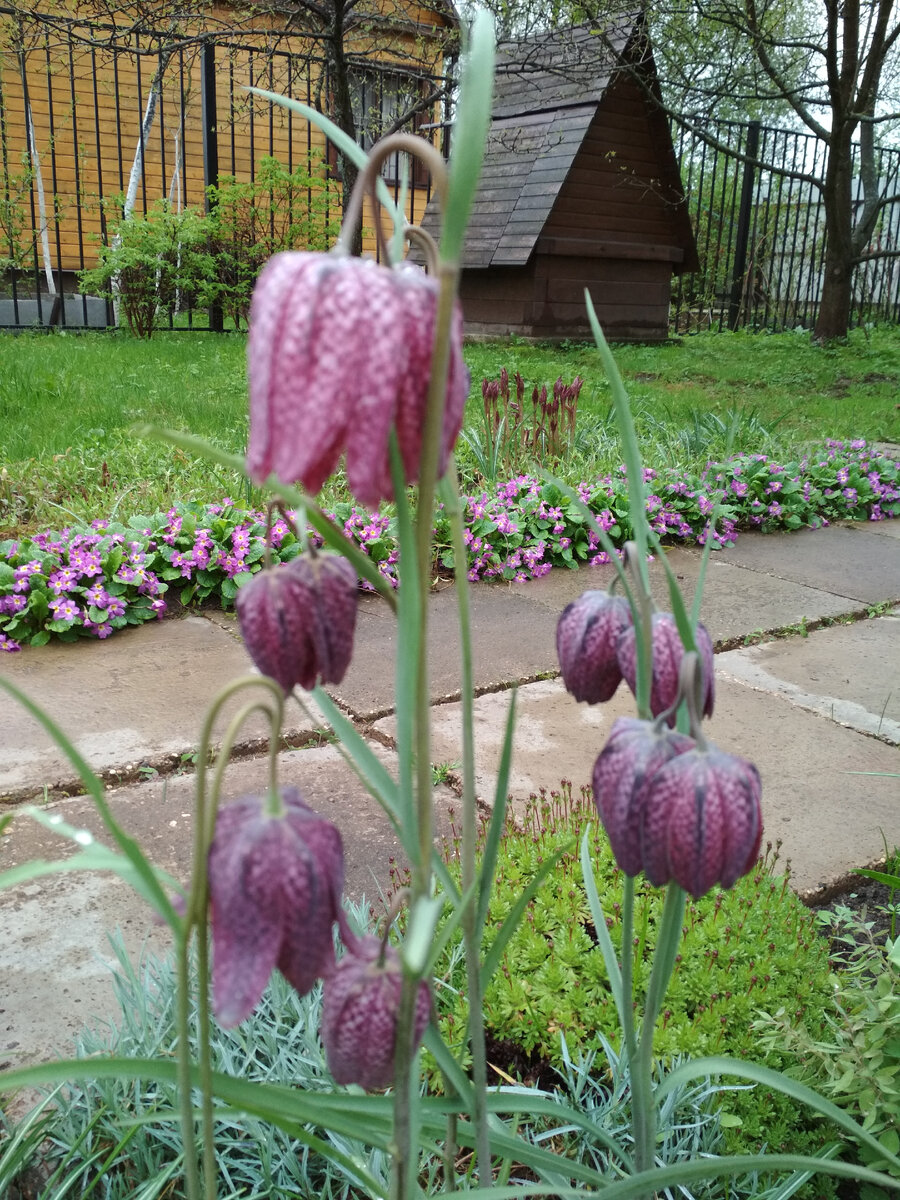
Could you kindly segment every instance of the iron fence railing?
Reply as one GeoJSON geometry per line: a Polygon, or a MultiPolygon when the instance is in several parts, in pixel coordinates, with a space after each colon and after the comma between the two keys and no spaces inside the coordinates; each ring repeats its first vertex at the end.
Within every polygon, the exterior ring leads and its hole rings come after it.
{"type": "MultiPolygon", "coordinates": [[[[95,264],[98,244],[109,242],[108,223],[117,213],[116,199],[133,189],[134,212],[147,212],[157,200],[168,199],[175,210],[206,206],[209,187],[227,175],[251,182],[264,155],[278,159],[289,169],[312,162],[334,179],[336,164],[319,133],[302,116],[251,95],[246,88],[259,87],[320,108],[330,95],[329,78],[324,59],[273,41],[270,33],[210,36],[167,49],[164,37],[135,36],[128,46],[107,44],[112,26],[91,25],[91,39],[76,24],[33,24],[19,34],[19,44],[3,38],[2,21],[14,15],[0,5],[0,326],[19,328],[46,325],[109,327],[114,319],[110,304],[78,292],[78,272],[95,264]]],[[[423,91],[439,88],[441,80],[419,68],[371,60],[364,65],[365,103],[391,109],[386,93],[400,77],[423,91]]],[[[221,313],[187,308],[170,316],[169,327],[199,330],[221,328],[221,313]]],[[[420,221],[430,195],[430,185],[412,170],[407,187],[407,210],[411,220],[420,221]]],[[[396,173],[385,181],[398,199],[401,185],[396,173]]],[[[338,188],[330,188],[331,204],[339,204],[338,188]]],[[[328,222],[328,190],[323,219],[328,222]]]]}
{"type": "MultiPolygon", "coordinates": [[[[112,27],[92,26],[90,39],[75,24],[36,24],[0,38],[0,326],[19,328],[42,325],[110,327],[114,318],[110,304],[77,291],[78,273],[95,262],[97,244],[109,241],[108,220],[116,198],[132,188],[136,212],[165,197],[177,208],[206,205],[209,186],[226,175],[252,180],[263,155],[281,159],[288,169],[317,157],[331,167],[320,136],[302,116],[253,98],[245,87],[256,86],[319,106],[328,101],[329,87],[324,61],[313,55],[295,52],[264,34],[200,39],[168,48],[164,38],[144,34],[126,46],[108,44],[112,27]]],[[[677,334],[703,328],[775,329],[814,325],[821,294],[825,235],[820,191],[795,175],[823,176],[826,148],[815,136],[766,126],[708,119],[700,126],[717,147],[695,130],[672,129],[699,253],[700,271],[673,280],[670,328],[677,334]],[[746,159],[772,164],[775,171],[756,166],[746,159]]],[[[900,320],[900,259],[887,257],[863,263],[855,273],[854,320],[900,320]]],[[[396,86],[397,65],[371,61],[360,80],[359,104],[383,114],[395,111],[387,89],[396,86]]],[[[872,239],[873,248],[900,250],[900,203],[884,208],[872,239]]],[[[221,312],[185,307],[168,318],[171,328],[220,329],[221,312]]],[[[900,149],[879,150],[878,177],[889,193],[900,192],[900,149]]],[[[411,220],[420,220],[429,197],[428,182],[412,171],[407,200],[411,220]]],[[[439,82],[419,72],[420,87],[439,82]]],[[[0,5],[0,24],[14,15],[0,5]]],[[[399,181],[387,180],[398,196],[399,181]]]]}
{"type": "MultiPolygon", "coordinates": [[[[674,280],[671,315],[674,332],[711,328],[779,329],[814,326],[821,297],[825,243],[824,208],[820,190],[808,179],[824,177],[827,148],[815,135],[763,126],[758,122],[743,123],[707,120],[694,132],[672,127],[698,248],[701,270],[674,280]]],[[[900,321],[900,259],[887,257],[866,261],[857,268],[854,279],[854,324],[872,320],[900,321]]],[[[869,245],[874,249],[900,250],[900,203],[885,206],[869,245]]],[[[885,196],[900,193],[900,149],[880,148],[876,171],[885,196]]],[[[857,173],[853,201],[857,207],[863,202],[857,173]]]]}

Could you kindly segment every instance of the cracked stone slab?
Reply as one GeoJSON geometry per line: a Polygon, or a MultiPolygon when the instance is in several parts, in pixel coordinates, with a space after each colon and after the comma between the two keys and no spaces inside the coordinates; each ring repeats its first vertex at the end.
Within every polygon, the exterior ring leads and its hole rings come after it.
{"type": "MultiPolygon", "coordinates": [[[[538,674],[556,670],[555,633],[557,615],[502,583],[480,583],[470,588],[473,671],[478,690],[534,678],[538,674]]],[[[372,720],[393,710],[397,625],[396,618],[385,602],[373,598],[360,613],[353,659],[343,683],[330,687],[328,691],[360,719],[372,720]]],[[[451,585],[431,594],[429,601],[429,667],[431,696],[436,700],[459,693],[460,685],[458,610],[455,588],[451,585]]]]}
{"type": "MultiPolygon", "coordinates": [[[[73,872],[42,877],[0,892],[0,976],[5,981],[0,1002],[0,1065],[17,1065],[71,1051],[70,1040],[90,1017],[108,1018],[116,1011],[109,966],[113,959],[106,933],[119,928],[130,957],[137,958],[145,946],[160,955],[170,944],[168,931],[155,924],[149,906],[125,884],[109,873],[73,872]]],[[[344,841],[346,876],[345,894],[357,901],[367,896],[379,909],[381,895],[392,886],[391,867],[403,862],[399,845],[379,804],[368,795],[334,746],[286,752],[278,756],[281,783],[296,785],[312,808],[337,823],[344,841]]],[[[191,876],[194,777],[179,776],[128,786],[107,794],[114,816],[161,868],[185,883],[191,876]]],[[[0,839],[0,872],[30,860],[65,858],[77,848],[21,814],[0,839]]],[[[266,788],[267,760],[262,758],[231,762],[226,774],[224,798],[233,799],[266,788]]],[[[72,825],[109,844],[109,839],[92,801],[84,796],[60,801],[47,809],[72,825]]],[[[437,836],[449,833],[448,809],[459,801],[444,787],[434,790],[437,836]]],[[[372,747],[380,762],[393,772],[396,757],[379,745],[372,747]]]]}
{"type": "Polygon", "coordinates": [[[851,528],[846,525],[829,528],[825,531],[808,529],[764,535],[754,539],[739,537],[734,548],[722,552],[725,561],[763,573],[768,577],[791,581],[853,600],[873,604],[900,599],[900,554],[886,538],[869,532],[869,524],[862,528],[851,528]]]}
{"type": "MultiPolygon", "coordinates": [[[[709,737],[723,749],[755,762],[763,779],[763,807],[767,838],[784,840],[783,854],[793,859],[794,885],[802,894],[833,885],[854,868],[875,863],[883,853],[882,830],[889,844],[900,844],[900,778],[859,775],[854,772],[900,772],[900,751],[784,701],[717,674],[716,714],[705,724],[709,737]]],[[[593,765],[617,716],[635,714],[630,694],[622,687],[608,704],[591,707],[577,704],[557,679],[526,685],[518,690],[519,720],[513,755],[510,791],[517,807],[542,788],[557,789],[562,778],[571,780],[576,791],[590,782],[593,765]]],[[[494,693],[475,699],[476,771],[478,796],[486,802],[492,802],[509,695],[494,693]]],[[[434,707],[433,762],[460,760],[461,716],[458,703],[434,707]]],[[[388,733],[392,725],[387,720],[378,726],[388,733]]]]}
{"type": "Polygon", "coordinates": [[[716,658],[717,671],[760,691],[767,692],[861,732],[900,744],[900,609],[897,614],[813,631],[807,638],[792,637],[722,654],[716,658]]]}
{"type": "MultiPolygon", "coordinates": [[[[129,774],[143,763],[155,763],[193,753],[197,745],[206,708],[219,688],[250,671],[250,662],[241,644],[206,618],[191,616],[129,628],[102,642],[86,640],[25,648],[18,654],[4,656],[3,673],[53,718],[96,772],[129,774]]],[[[76,771],[39,723],[4,690],[0,692],[0,796],[66,786],[78,780],[76,771]]],[[[286,706],[284,735],[296,736],[311,732],[325,722],[304,717],[295,704],[286,706]]],[[[250,748],[267,737],[267,725],[259,714],[244,724],[238,743],[250,748]]],[[[216,742],[247,695],[230,699],[213,729],[216,742]]]]}
{"type": "MultiPolygon", "coordinates": [[[[775,631],[797,623],[802,619],[819,620],[865,611],[865,604],[824,590],[783,579],[774,579],[756,570],[736,565],[726,560],[723,550],[710,555],[704,587],[701,617],[715,643],[730,642],[758,631],[775,631]]],[[[607,589],[615,574],[611,566],[581,567],[578,571],[557,570],[540,579],[511,585],[515,594],[559,614],[566,605],[590,588],[607,589]]],[[[667,560],[676,577],[686,604],[691,607],[699,580],[702,552],[693,548],[674,547],[666,551],[667,560]]],[[[658,607],[670,611],[671,605],[665,571],[659,560],[650,564],[651,589],[658,607]]],[[[765,535],[746,535],[748,541],[765,535]]]]}

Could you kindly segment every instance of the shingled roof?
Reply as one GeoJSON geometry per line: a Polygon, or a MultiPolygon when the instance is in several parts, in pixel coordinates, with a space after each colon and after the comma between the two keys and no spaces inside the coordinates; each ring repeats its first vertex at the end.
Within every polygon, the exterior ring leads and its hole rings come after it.
{"type": "MultiPolygon", "coordinates": [[[[629,14],[601,30],[589,24],[499,47],[491,126],[480,183],[474,202],[462,262],[463,267],[517,266],[526,264],[616,69],[617,63],[638,31],[637,19],[629,14]]],[[[437,213],[429,213],[424,224],[436,223],[437,213]]]]}

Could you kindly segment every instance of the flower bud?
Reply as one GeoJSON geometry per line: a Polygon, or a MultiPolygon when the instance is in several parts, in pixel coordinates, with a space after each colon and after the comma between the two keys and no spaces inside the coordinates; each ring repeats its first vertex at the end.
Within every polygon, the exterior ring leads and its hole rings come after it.
{"type": "Polygon", "coordinates": [[[614,722],[608,741],[595,763],[592,780],[595,803],[608,836],[617,864],[627,875],[636,876],[643,868],[641,844],[642,809],[645,782],[673,757],[694,749],[695,743],[690,737],[657,725],[653,722],[631,718],[619,718],[614,722]]]}
{"type": "MultiPolygon", "coordinates": [[[[345,450],[348,484],[356,499],[370,508],[394,497],[388,449],[390,429],[396,427],[407,483],[418,479],[424,411],[430,377],[439,284],[417,267],[388,268],[367,260],[343,255],[287,251],[272,258],[261,273],[253,294],[248,345],[250,392],[250,435],[246,467],[254,482],[262,484],[272,471],[285,483],[301,482],[310,493],[317,493],[345,450]]],[[[450,364],[439,461],[442,474],[461,426],[470,381],[462,357],[462,316],[457,304],[452,321],[450,364]]]]}
{"type": "MultiPolygon", "coordinates": [[[[398,953],[389,945],[382,946],[381,939],[369,935],[359,940],[344,956],[326,979],[321,1034],[326,1050],[328,1066],[336,1082],[343,1085],[355,1083],[368,1090],[382,1089],[390,1085],[394,1077],[394,1058],[403,979],[402,967],[398,953]]],[[[431,995],[427,982],[418,984],[414,1018],[414,1039],[416,1047],[420,1043],[430,1017],[431,995]]]]}
{"type": "Polygon", "coordinates": [[[308,807],[294,787],[282,791],[283,815],[269,815],[263,798],[252,795],[220,808],[208,857],[211,932],[213,945],[213,991],[215,1015],[224,1027],[236,1026],[248,1016],[259,1001],[275,966],[301,995],[308,992],[333,963],[333,923],[338,920],[344,871],[342,844],[338,828],[308,807]]]}
{"type": "MultiPolygon", "coordinates": [[[[654,716],[659,716],[674,704],[678,695],[680,666],[685,652],[674,616],[668,613],[652,613],[652,676],[650,698],[650,710],[654,716]]],[[[712,641],[705,627],[698,623],[694,634],[702,665],[702,716],[712,716],[714,704],[714,655],[712,641]]],[[[618,660],[622,674],[632,692],[636,692],[637,665],[636,630],[633,626],[624,631],[618,643],[618,660]]],[[[670,725],[675,726],[676,716],[674,712],[667,718],[670,725]]]]}
{"type": "Polygon", "coordinates": [[[261,673],[275,679],[287,694],[298,684],[308,691],[320,680],[325,683],[339,683],[344,677],[352,656],[358,598],[358,579],[347,559],[335,554],[318,553],[314,556],[304,554],[283,565],[263,570],[238,590],[236,608],[241,631],[248,653],[261,673]]]}
{"type": "Polygon", "coordinates": [[[674,881],[697,899],[717,884],[728,889],[756,863],[762,837],[761,784],[758,772],[752,763],[711,746],[707,750],[695,749],[671,759],[648,780],[643,790],[641,850],[644,872],[655,887],[674,881]]]}
{"type": "Polygon", "coordinates": [[[616,651],[620,637],[631,625],[631,613],[627,600],[600,590],[589,590],[563,610],[557,626],[556,640],[558,657],[565,686],[575,699],[592,704],[610,700],[623,677],[616,651]]]}

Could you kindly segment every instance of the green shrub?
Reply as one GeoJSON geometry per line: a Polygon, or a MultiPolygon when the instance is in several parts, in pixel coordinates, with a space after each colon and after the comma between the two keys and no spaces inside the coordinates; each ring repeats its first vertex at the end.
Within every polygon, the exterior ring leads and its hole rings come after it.
{"type": "MultiPolygon", "coordinates": [[[[618,1020],[588,907],[577,848],[589,823],[595,880],[614,946],[621,947],[620,899],[623,880],[586,789],[577,797],[566,782],[560,792],[531,798],[521,828],[508,826],[503,837],[487,926],[488,944],[543,863],[562,849],[562,856],[530,903],[486,992],[484,1007],[491,1062],[507,1071],[543,1079],[548,1067],[561,1068],[561,1039],[587,1053],[607,1041],[620,1050],[618,1020]]],[[[681,1055],[720,1054],[750,1059],[780,1070],[792,1064],[792,1057],[773,1046],[762,1052],[753,1023],[760,1011],[781,1012],[788,1026],[818,1037],[830,1008],[831,980],[827,943],[816,931],[814,918],[789,887],[789,873],[774,875],[779,849],[770,845],[756,870],[727,891],[717,890],[687,906],[681,952],[657,1029],[654,1051],[667,1061],[681,1055]]],[[[766,1144],[772,1149],[814,1152],[822,1146],[822,1133],[810,1134],[812,1123],[784,1097],[755,1088],[722,1094],[727,1140],[735,1153],[766,1144]]],[[[637,878],[635,936],[641,949],[636,981],[638,992],[646,986],[663,894],[637,878]]],[[[449,1041],[458,1040],[466,1024],[464,981],[461,977],[442,993],[441,1025],[449,1041]]],[[[445,847],[450,866],[455,869],[455,839],[445,847]]]]}
{"type": "MultiPolygon", "coordinates": [[[[832,975],[833,999],[823,1032],[792,1024],[782,1008],[760,1020],[754,1031],[764,1049],[781,1048],[790,1053],[793,1063],[788,1073],[804,1081],[813,1081],[818,1091],[848,1111],[894,1155],[900,1146],[900,941],[877,944],[870,923],[845,908],[838,908],[834,914],[821,914],[835,946],[834,955],[841,967],[832,975]]],[[[852,1152],[863,1164],[883,1171],[892,1169],[867,1146],[856,1146],[852,1152]]]]}
{"type": "Polygon", "coordinates": [[[340,228],[325,172],[312,155],[308,162],[289,170],[274,157],[262,157],[252,181],[239,181],[233,176],[221,176],[218,185],[209,189],[210,209],[208,220],[210,247],[216,262],[215,282],[210,293],[238,328],[247,320],[252,292],[258,274],[267,259],[277,252],[292,249],[324,251],[330,247],[340,228]]]}
{"type": "Polygon", "coordinates": [[[118,304],[132,332],[138,337],[149,338],[163,317],[168,317],[176,311],[204,301],[215,276],[215,260],[209,251],[207,220],[199,210],[189,207],[180,212],[173,210],[167,201],[158,201],[144,214],[132,214],[108,222],[109,242],[98,249],[98,266],[81,272],[79,278],[81,290],[99,295],[118,304]]]}

